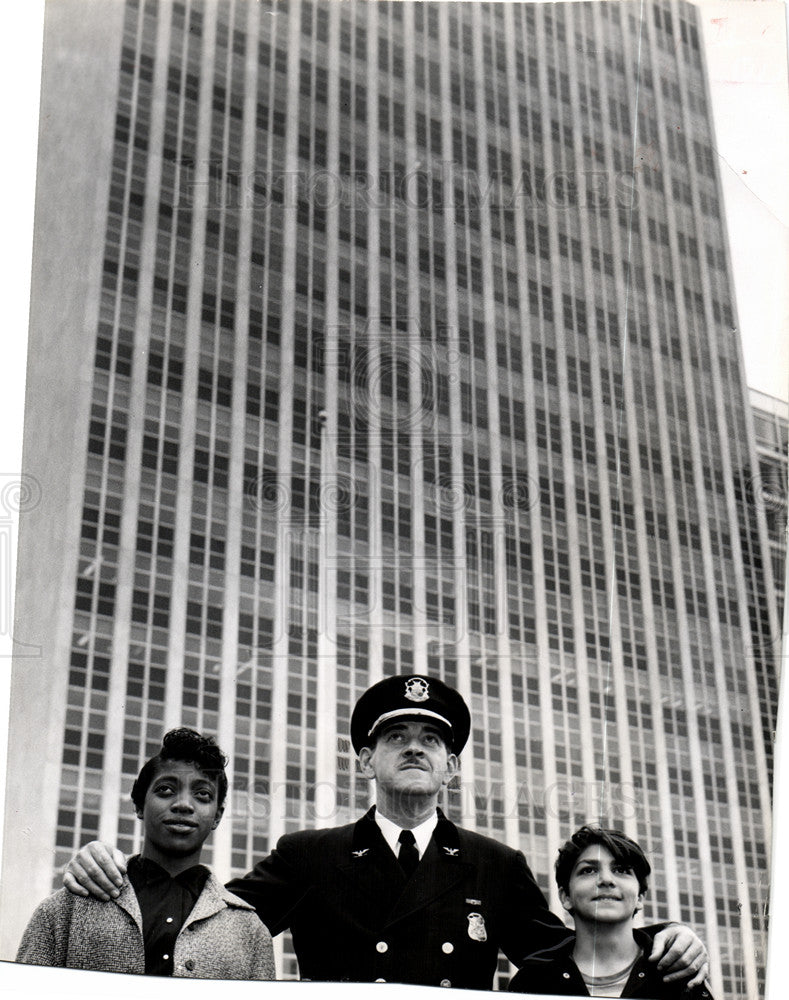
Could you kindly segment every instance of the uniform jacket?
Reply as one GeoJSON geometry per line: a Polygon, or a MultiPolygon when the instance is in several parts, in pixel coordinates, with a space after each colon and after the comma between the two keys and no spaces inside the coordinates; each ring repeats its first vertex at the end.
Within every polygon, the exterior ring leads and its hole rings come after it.
{"type": "MultiPolygon", "coordinates": [[[[124,973],[145,973],[145,959],[140,908],[130,881],[126,877],[119,897],[109,904],[93,898],[82,898],[62,889],[45,899],[37,908],[24,934],[16,960],[27,964],[124,973]]],[[[274,979],[273,949],[270,935],[248,904],[233,896],[211,874],[176,940],[173,976],[178,977],[215,979],[274,979]]]]}
{"type": "Polygon", "coordinates": [[[521,853],[478,834],[456,827],[439,812],[439,822],[420,864],[408,882],[369,811],[358,823],[334,829],[298,832],[281,837],[276,850],[245,877],[229,883],[228,888],[253,905],[274,935],[290,927],[302,979],[330,981],[387,981],[491,989],[500,947],[518,965],[530,950],[543,949],[568,936],[567,928],[552,914],[521,853]]]}
{"type": "MultiPolygon", "coordinates": [[[[572,996],[590,996],[582,976],[572,957],[574,938],[570,937],[557,948],[530,957],[511,981],[509,990],[514,992],[572,996]]],[[[647,1000],[713,1000],[705,986],[688,991],[682,982],[664,983],[661,975],[646,957],[651,951],[652,942],[649,936],[640,930],[634,930],[634,937],[645,953],[637,961],[621,994],[622,998],[643,998],[647,1000]]]]}

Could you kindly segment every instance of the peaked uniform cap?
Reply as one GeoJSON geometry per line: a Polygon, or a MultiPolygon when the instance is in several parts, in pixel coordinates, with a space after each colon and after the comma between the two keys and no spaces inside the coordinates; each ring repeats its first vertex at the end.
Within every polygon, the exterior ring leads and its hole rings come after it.
{"type": "Polygon", "coordinates": [[[456,755],[461,752],[467,741],[470,729],[470,713],[462,696],[455,690],[436,678],[413,674],[388,677],[378,682],[361,695],[351,716],[351,740],[357,755],[363,746],[369,746],[377,730],[384,724],[392,721],[411,719],[434,723],[448,734],[450,748],[456,755]]]}

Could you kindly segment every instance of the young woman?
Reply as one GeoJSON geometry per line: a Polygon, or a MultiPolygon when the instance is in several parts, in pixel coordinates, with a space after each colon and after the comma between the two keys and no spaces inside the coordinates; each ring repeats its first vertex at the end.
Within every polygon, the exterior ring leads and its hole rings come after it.
{"type": "Polygon", "coordinates": [[[188,728],[168,731],[158,754],[144,765],[132,789],[131,797],[144,829],[141,854],[130,859],[120,895],[109,904],[60,890],[40,904],[25,931],[16,960],[21,963],[103,971],[214,979],[274,979],[272,939],[252,907],[222,887],[207,868],[199,863],[203,844],[222,817],[228,784],[225,772],[226,759],[214,741],[188,728]]]}

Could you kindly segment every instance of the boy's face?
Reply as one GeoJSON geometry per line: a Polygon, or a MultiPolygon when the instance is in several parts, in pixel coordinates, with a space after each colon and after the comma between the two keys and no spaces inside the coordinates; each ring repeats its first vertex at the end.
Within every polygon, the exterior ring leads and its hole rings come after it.
{"type": "Polygon", "coordinates": [[[143,855],[155,861],[174,859],[192,859],[192,863],[197,863],[202,845],[210,833],[218,824],[223,811],[218,804],[217,782],[191,763],[176,761],[163,761],[148,788],[142,811],[137,813],[144,826],[143,855]]]}
{"type": "Polygon", "coordinates": [[[630,922],[638,909],[642,907],[643,895],[639,889],[638,880],[632,868],[614,858],[609,849],[599,843],[588,847],[581,853],[572,870],[567,889],[560,889],[559,893],[562,904],[573,916],[576,921],[581,920],[590,923],[613,923],[630,922]]]}

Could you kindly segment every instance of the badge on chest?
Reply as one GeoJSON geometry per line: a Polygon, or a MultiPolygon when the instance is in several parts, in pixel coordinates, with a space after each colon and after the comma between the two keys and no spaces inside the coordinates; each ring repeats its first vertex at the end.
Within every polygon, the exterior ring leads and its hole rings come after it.
{"type": "Polygon", "coordinates": [[[487,934],[484,919],[480,913],[475,911],[467,914],[468,928],[468,935],[471,940],[482,942],[487,941],[487,934]]]}

